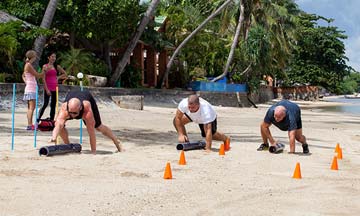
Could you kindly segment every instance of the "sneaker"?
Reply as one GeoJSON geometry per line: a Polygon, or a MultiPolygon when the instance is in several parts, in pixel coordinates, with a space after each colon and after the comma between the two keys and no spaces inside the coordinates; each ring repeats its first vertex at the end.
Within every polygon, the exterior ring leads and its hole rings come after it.
{"type": "Polygon", "coordinates": [[[33,126],[31,125],[32,126],[28,126],[27,125],[26,130],[30,131],[33,130],[33,126]]]}
{"type": "Polygon", "coordinates": [[[309,152],[308,144],[302,144],[303,152],[304,154],[308,154],[309,152]]]}
{"type": "Polygon", "coordinates": [[[258,147],[257,151],[259,151],[268,150],[269,148],[269,144],[268,143],[264,144],[266,143],[263,143],[258,147]]]}

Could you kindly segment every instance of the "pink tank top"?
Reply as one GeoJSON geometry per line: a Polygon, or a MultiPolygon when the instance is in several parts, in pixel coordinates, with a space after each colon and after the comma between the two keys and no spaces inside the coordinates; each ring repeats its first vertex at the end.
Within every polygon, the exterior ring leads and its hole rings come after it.
{"type": "Polygon", "coordinates": [[[46,73],[46,76],[45,81],[50,92],[51,91],[56,91],[56,87],[58,86],[57,81],[57,70],[56,72],[55,68],[53,68],[49,69],[46,73]]]}
{"type": "MultiPolygon", "coordinates": [[[[25,74],[25,81],[26,85],[25,88],[25,92],[23,93],[27,94],[30,93],[34,93],[36,92],[36,88],[37,84],[35,76],[30,73],[26,71],[24,72],[25,74]]],[[[27,62],[26,64],[28,64],[27,62]]]]}

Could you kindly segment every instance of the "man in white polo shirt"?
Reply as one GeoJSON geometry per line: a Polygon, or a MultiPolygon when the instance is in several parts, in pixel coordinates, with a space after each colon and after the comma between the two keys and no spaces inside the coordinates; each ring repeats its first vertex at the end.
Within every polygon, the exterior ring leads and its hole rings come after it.
{"type": "Polygon", "coordinates": [[[188,142],[189,140],[186,132],[185,125],[190,122],[198,123],[200,128],[202,137],[205,137],[206,141],[206,151],[209,152],[211,151],[212,140],[216,140],[225,142],[228,138],[230,141],[230,138],[221,133],[217,131],[217,116],[215,111],[210,103],[196,95],[190,95],[189,97],[184,99],[179,103],[175,118],[174,117],[173,123],[178,133],[178,142],[188,142]]]}

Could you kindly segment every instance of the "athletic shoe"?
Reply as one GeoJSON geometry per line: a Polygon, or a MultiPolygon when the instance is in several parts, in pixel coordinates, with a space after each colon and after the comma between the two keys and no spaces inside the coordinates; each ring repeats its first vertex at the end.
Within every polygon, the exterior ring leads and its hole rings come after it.
{"type": "Polygon", "coordinates": [[[302,144],[303,152],[305,154],[309,153],[309,151],[308,144],[302,144]]]}
{"type": "Polygon", "coordinates": [[[26,130],[30,131],[33,130],[33,126],[31,125],[32,126],[28,126],[27,125],[26,130]]]}
{"type": "Polygon", "coordinates": [[[263,143],[258,147],[257,151],[259,151],[268,150],[269,148],[269,144],[268,143],[264,144],[266,143],[263,143]]]}

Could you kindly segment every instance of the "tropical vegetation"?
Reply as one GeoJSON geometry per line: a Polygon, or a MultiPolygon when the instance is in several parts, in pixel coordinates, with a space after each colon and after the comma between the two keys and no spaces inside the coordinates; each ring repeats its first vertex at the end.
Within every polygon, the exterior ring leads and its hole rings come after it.
{"type": "MultiPolygon", "coordinates": [[[[257,89],[264,75],[270,75],[285,85],[304,84],[319,85],[335,93],[345,93],[359,90],[358,74],[347,63],[344,41],[347,37],[345,33],[333,25],[333,20],[301,11],[294,0],[157,0],[150,1],[129,0],[120,1],[116,0],[1,0],[0,10],[29,23],[32,27],[26,27],[19,21],[0,23],[0,73],[8,74],[6,81],[18,81],[24,53],[33,47],[42,48],[37,52],[44,53],[55,48],[62,62],[73,75],[77,70],[109,77],[110,86],[120,81],[122,86],[137,87],[141,81],[141,72],[127,63],[135,43],[140,39],[157,51],[171,47],[169,54],[172,58],[167,67],[167,75],[170,82],[174,81],[180,88],[185,87],[188,82],[200,74],[202,78],[211,77],[221,78],[225,76],[234,83],[247,83],[253,91],[257,89]],[[153,16],[167,17],[164,22],[165,32],[155,31],[153,16]],[[111,62],[111,51],[120,49],[125,50],[123,58],[119,58],[118,62],[111,62]],[[46,40],[40,44],[38,35],[44,35],[46,40]],[[325,21],[326,25],[320,25],[321,21],[325,21]]],[[[43,56],[39,63],[45,62],[43,56]]],[[[162,82],[164,77],[158,77],[162,82]]]]}

